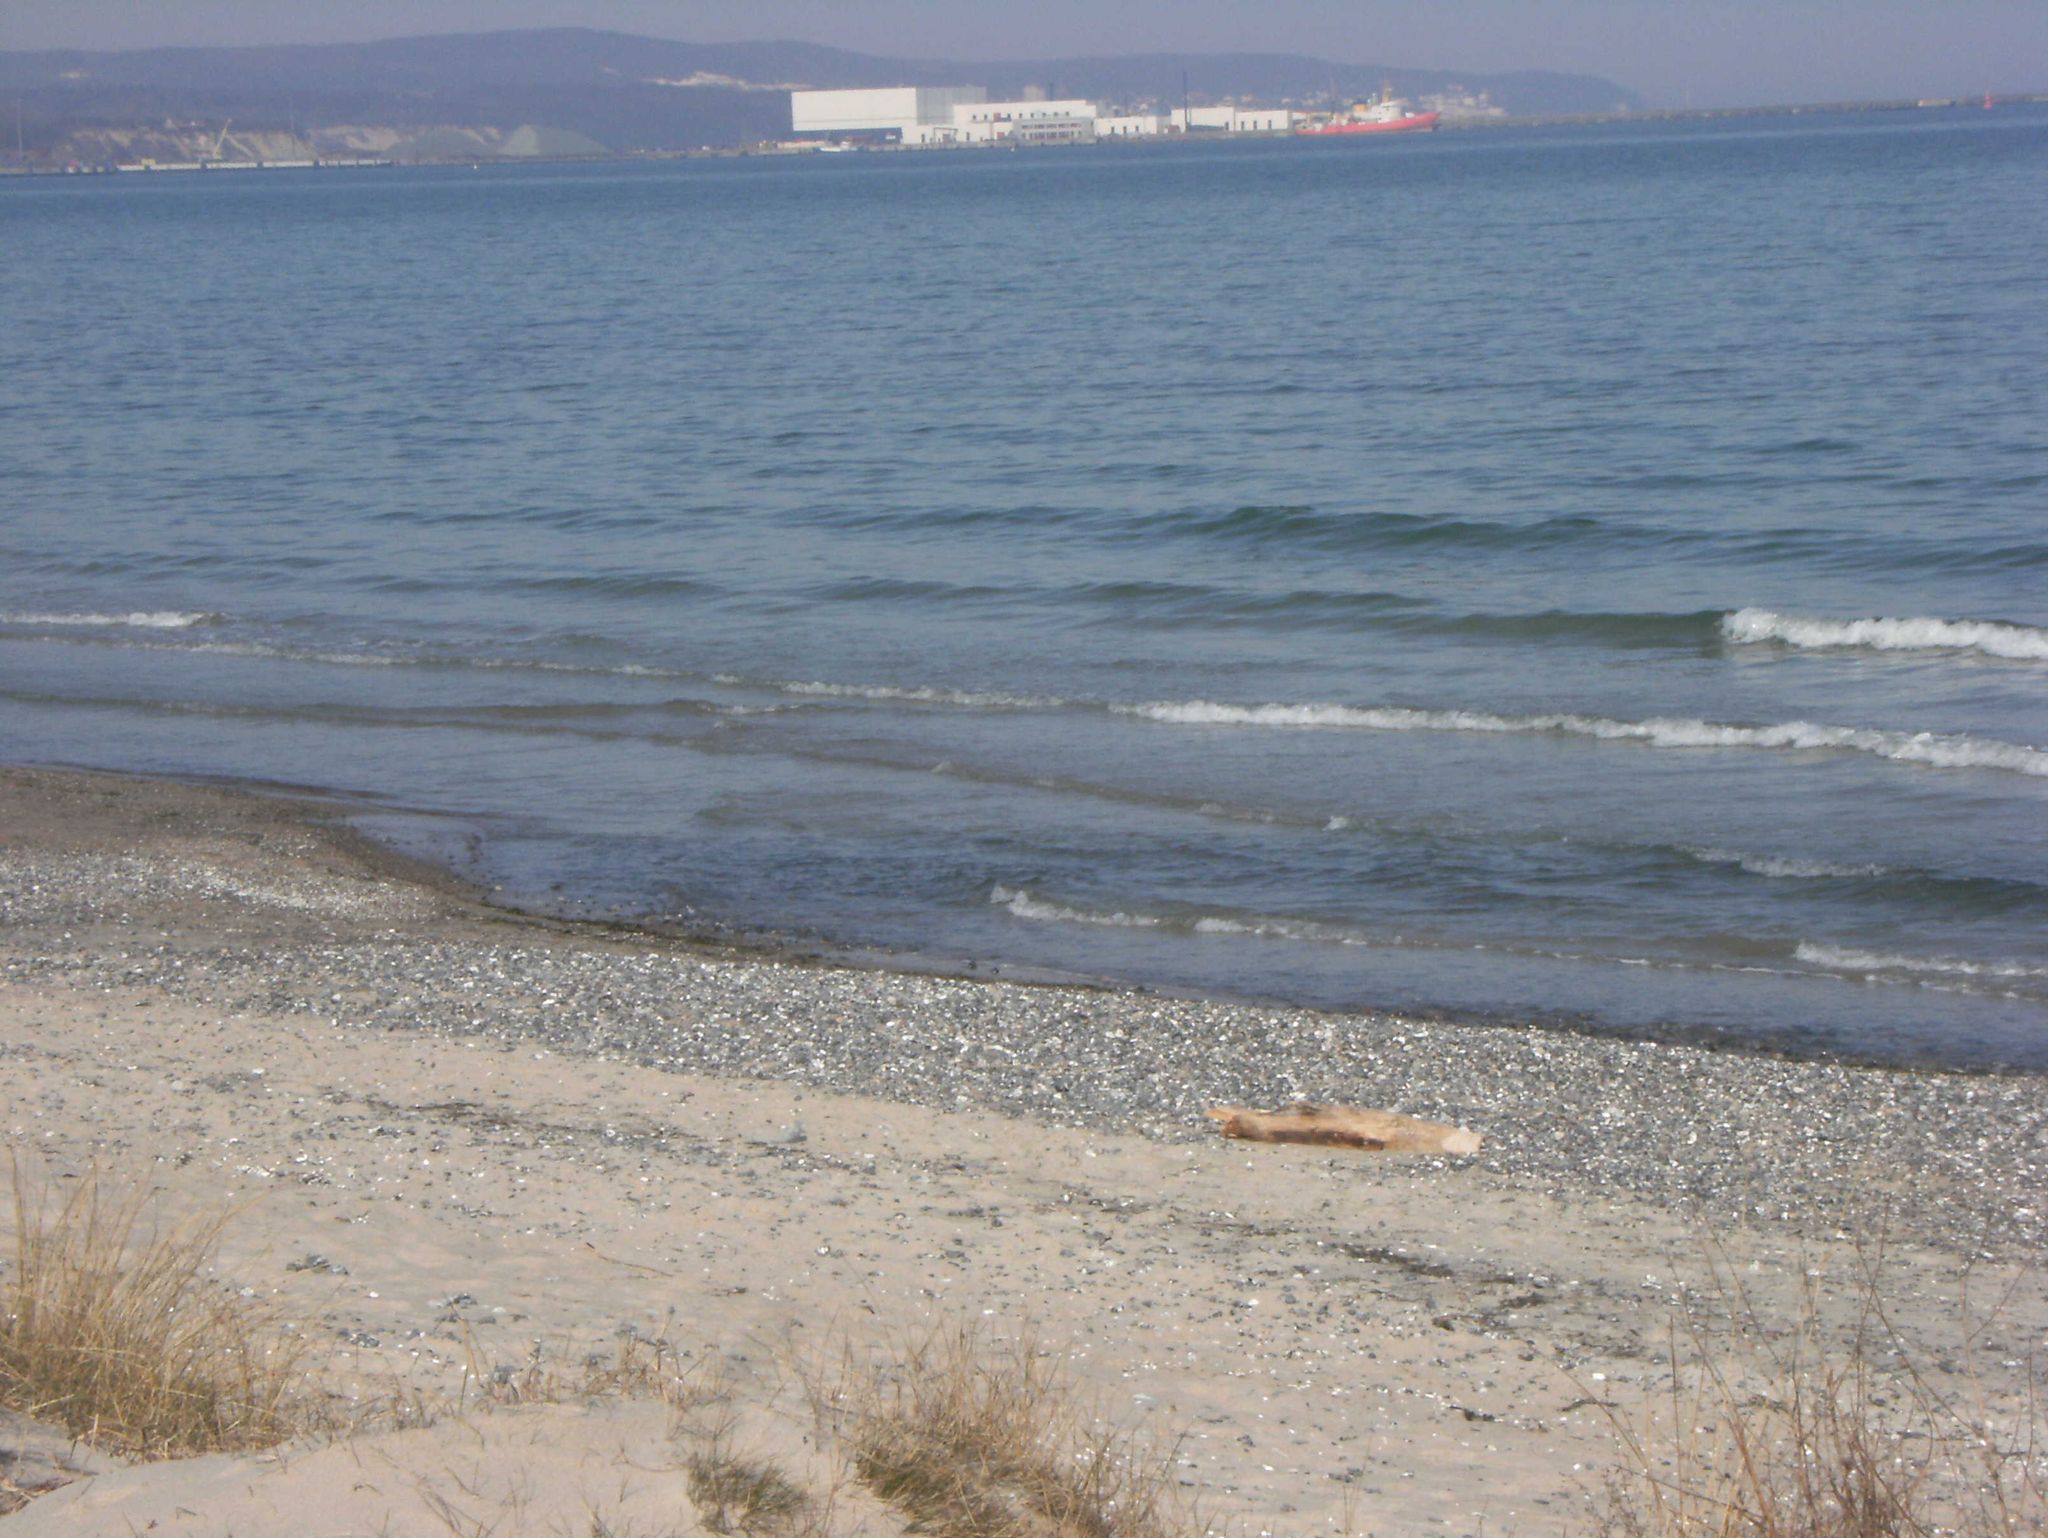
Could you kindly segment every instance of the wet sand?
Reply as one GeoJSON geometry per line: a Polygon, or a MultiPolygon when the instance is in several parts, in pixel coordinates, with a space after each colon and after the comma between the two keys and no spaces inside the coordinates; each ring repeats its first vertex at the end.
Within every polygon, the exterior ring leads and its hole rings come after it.
{"type": "MultiPolygon", "coordinates": [[[[9,1147],[56,1179],[91,1166],[152,1182],[169,1214],[244,1203],[219,1260],[223,1280],[279,1304],[311,1341],[335,1393],[369,1398],[395,1382],[446,1396],[471,1372],[612,1349],[628,1327],[723,1363],[738,1401],[799,1448],[791,1366],[959,1319],[1012,1335],[1034,1322],[1102,1413],[1179,1434],[1180,1475],[1212,1519],[1243,1532],[1562,1532],[1618,1455],[1611,1415],[1649,1414],[1668,1392],[1667,1337],[1688,1296],[1709,1314],[1713,1264],[1737,1275],[1765,1319],[1789,1323],[1815,1295],[1827,1333],[1854,1328],[1857,1274],[1879,1264],[1894,1321],[1939,1381],[2017,1407],[2048,1326],[2041,1191],[2048,1188],[2048,1084],[2036,1077],[1900,1073],[1557,1034],[1168,1000],[1149,994],[925,977],[831,966],[501,913],[452,881],[325,824],[332,808],[224,790],[72,773],[0,770],[0,1100],[9,1147]],[[1477,1158],[1390,1158],[1219,1141],[1202,1110],[1301,1097],[1377,1107],[1469,1126],[1487,1139],[1477,1158]],[[1970,1354],[1956,1348],[1968,1295],[2006,1300],[1970,1354]]],[[[313,1501],[339,1531],[434,1531],[420,1504],[454,1457],[449,1429],[376,1438],[374,1458],[404,1472],[355,1490],[326,1454],[105,1472],[38,1501],[10,1523],[31,1531],[306,1532],[288,1513],[313,1501]]],[[[485,1451],[542,1435],[556,1462],[511,1458],[504,1488],[476,1476],[480,1517],[521,1495],[519,1531],[571,1530],[620,1448],[658,1437],[640,1409],[463,1416],[459,1435],[485,1451]]],[[[673,1469],[635,1489],[690,1531],[673,1469]]],[[[888,1525],[850,1496],[847,1518],[888,1525]]]]}

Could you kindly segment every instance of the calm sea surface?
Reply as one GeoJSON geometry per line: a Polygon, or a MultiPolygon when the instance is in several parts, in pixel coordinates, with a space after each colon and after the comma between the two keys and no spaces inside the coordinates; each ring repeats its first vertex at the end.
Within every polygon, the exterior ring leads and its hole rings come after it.
{"type": "Polygon", "coordinates": [[[358,796],[371,830],[451,860],[518,901],[1241,996],[1563,1018],[1917,1062],[2048,1063],[2048,115],[2021,108],[1307,143],[511,169],[37,179],[0,185],[0,756],[319,785],[358,796]]]}

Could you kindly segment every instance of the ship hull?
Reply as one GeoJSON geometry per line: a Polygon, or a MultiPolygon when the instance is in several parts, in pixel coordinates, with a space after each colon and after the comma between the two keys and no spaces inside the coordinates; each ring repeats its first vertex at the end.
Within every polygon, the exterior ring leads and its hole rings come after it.
{"type": "Polygon", "coordinates": [[[1338,122],[1295,130],[1299,136],[1347,136],[1379,133],[1432,131],[1436,128],[1440,114],[1433,111],[1382,121],[1360,121],[1338,122]]]}

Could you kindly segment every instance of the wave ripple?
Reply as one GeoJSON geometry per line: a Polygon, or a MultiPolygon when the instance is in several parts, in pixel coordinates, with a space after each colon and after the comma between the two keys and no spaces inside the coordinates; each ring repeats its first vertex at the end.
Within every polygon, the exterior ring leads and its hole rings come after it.
{"type": "Polygon", "coordinates": [[[1721,628],[1729,641],[1739,644],[1778,643],[1804,649],[1853,648],[1880,650],[1968,651],[2006,659],[2048,661],[2048,629],[2004,623],[1924,617],[1906,618],[1867,618],[1841,621],[1785,614],[1762,608],[1743,608],[1724,617],[1721,628]]]}
{"type": "Polygon", "coordinates": [[[1952,957],[1918,956],[1863,950],[1802,941],[1794,951],[1797,960],[1818,966],[1860,973],[1899,973],[2011,979],[2048,977],[2048,968],[2012,963],[1967,960],[1952,957]]]}
{"type": "Polygon", "coordinates": [[[125,613],[52,613],[8,612],[0,613],[0,623],[19,626],[163,629],[182,629],[219,623],[225,617],[209,612],[165,611],[140,611],[125,613]]]}
{"type": "Polygon", "coordinates": [[[1514,734],[1545,733],[1639,742],[1655,748],[1722,748],[1856,751],[1895,761],[1952,769],[1990,769],[2048,778],[2048,753],[2033,747],[1968,736],[1836,726],[1800,720],[1759,726],[1664,718],[1627,722],[1566,712],[1513,716],[1470,710],[1430,710],[1401,707],[1359,707],[1330,704],[1271,704],[1244,706],[1194,701],[1115,706],[1117,712],[1170,724],[1514,734]]]}

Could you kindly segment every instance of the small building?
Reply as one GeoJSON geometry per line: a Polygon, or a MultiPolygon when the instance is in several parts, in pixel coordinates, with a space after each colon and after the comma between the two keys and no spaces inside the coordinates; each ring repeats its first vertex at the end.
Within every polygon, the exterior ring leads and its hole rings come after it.
{"type": "Polygon", "coordinates": [[[1096,121],[1096,135],[1098,139],[1111,139],[1158,136],[1166,131],[1166,119],[1161,113],[1099,116],[1096,121]]]}
{"type": "Polygon", "coordinates": [[[1103,113],[1095,102],[1078,99],[1050,100],[1042,90],[1026,90],[1019,100],[990,101],[983,86],[950,86],[791,91],[793,149],[823,138],[892,143],[908,147],[1077,144],[1179,133],[1282,134],[1292,131],[1302,117],[1290,109],[1227,105],[1176,108],[1171,112],[1103,113]]]}
{"type": "Polygon", "coordinates": [[[1444,92],[1420,97],[1420,106],[1425,110],[1435,111],[1447,122],[1479,121],[1501,119],[1507,116],[1505,109],[1493,104],[1487,91],[1469,92],[1460,86],[1451,85],[1444,92]]]}
{"type": "Polygon", "coordinates": [[[1245,133],[1291,133],[1296,125],[1296,114],[1289,108],[1244,108],[1237,109],[1230,131],[1245,133]]]}
{"type": "Polygon", "coordinates": [[[1085,100],[1022,100],[1018,101],[963,103],[953,108],[953,142],[1028,145],[1087,143],[1097,138],[1097,105],[1085,100]]]}
{"type": "Polygon", "coordinates": [[[798,90],[791,93],[792,133],[799,137],[810,135],[872,139],[909,144],[929,142],[924,131],[938,126],[950,130],[956,107],[986,101],[986,89],[978,86],[950,86],[942,87],[900,87],[847,90],[798,90]]]}
{"type": "Polygon", "coordinates": [[[1170,131],[1186,133],[1288,133],[1296,126],[1297,114],[1287,108],[1261,108],[1220,105],[1173,109],[1170,119],[1170,131]]]}

